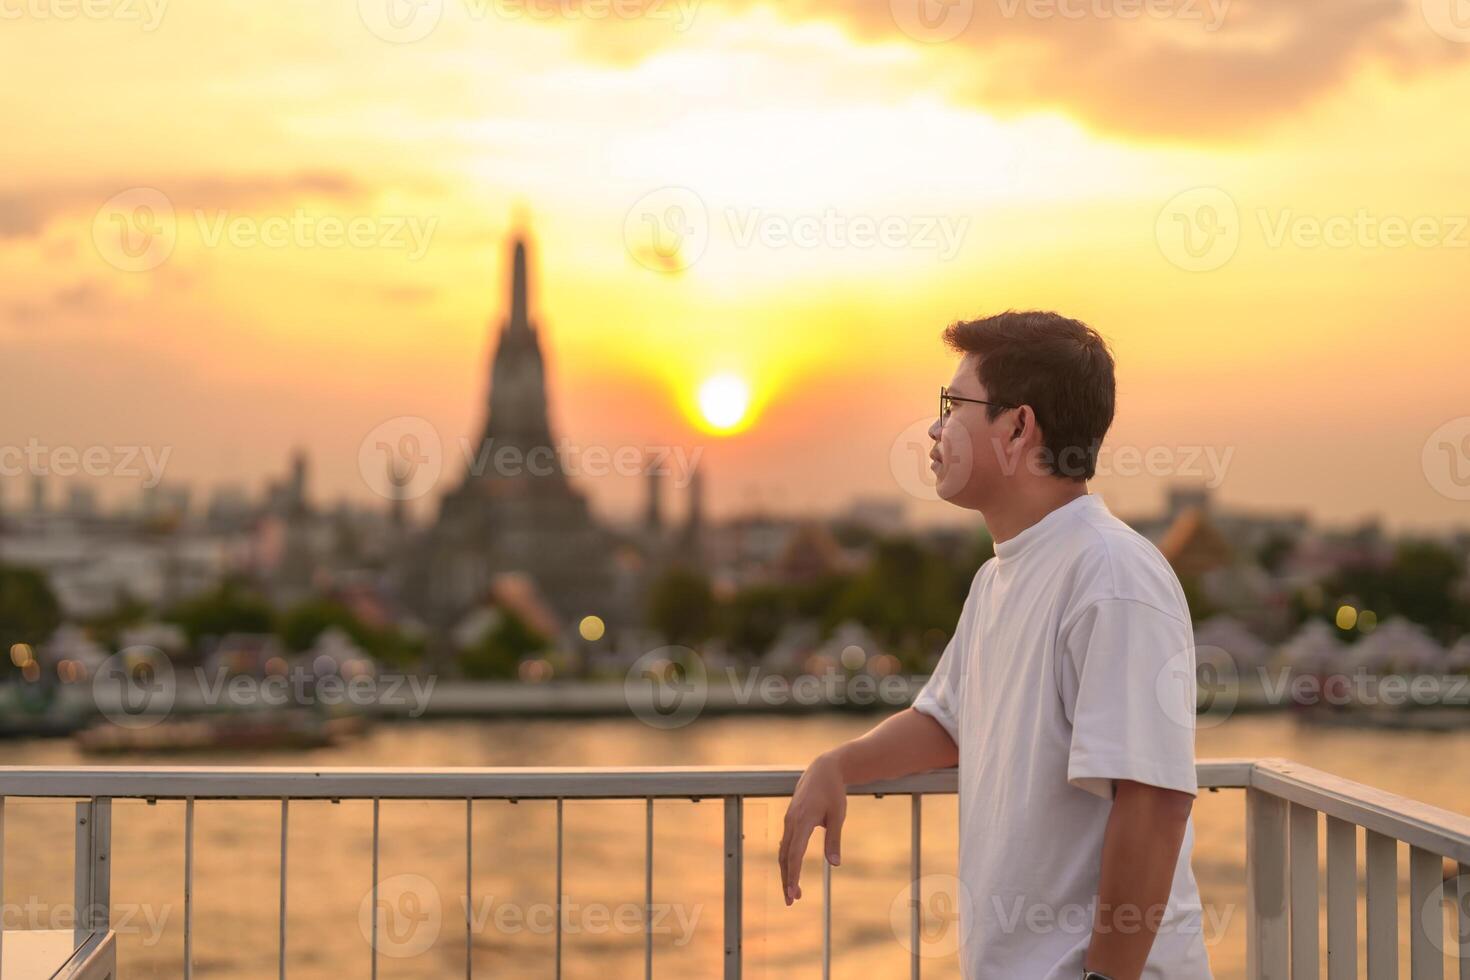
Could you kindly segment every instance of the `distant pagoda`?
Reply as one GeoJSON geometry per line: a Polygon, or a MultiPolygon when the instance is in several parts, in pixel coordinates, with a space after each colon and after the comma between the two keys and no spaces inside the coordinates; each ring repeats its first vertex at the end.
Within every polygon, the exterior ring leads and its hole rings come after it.
{"type": "Polygon", "coordinates": [[[492,360],[486,418],[481,439],[473,446],[464,478],[441,501],[439,517],[424,541],[421,572],[406,583],[433,626],[450,629],[460,616],[488,599],[497,576],[515,572],[529,578],[542,599],[567,626],[593,614],[614,622],[621,619],[613,597],[612,538],[594,520],[585,497],[568,480],[549,420],[546,368],[537,325],[531,320],[526,242],[519,238],[514,241],[510,312],[500,329],[492,360]]]}

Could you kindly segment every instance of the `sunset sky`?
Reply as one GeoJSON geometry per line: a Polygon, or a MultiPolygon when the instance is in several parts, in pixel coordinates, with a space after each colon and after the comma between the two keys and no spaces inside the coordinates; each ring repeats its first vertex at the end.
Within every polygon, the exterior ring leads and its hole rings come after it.
{"type": "MultiPolygon", "coordinates": [[[[1111,472],[1096,485],[1123,514],[1155,508],[1167,482],[1213,480],[1225,505],[1305,510],[1330,523],[1380,514],[1398,527],[1467,523],[1470,504],[1470,242],[1470,9],[1463,0],[802,0],[775,3],[705,0],[331,0],[294,4],[238,0],[0,0],[0,116],[6,121],[0,194],[0,446],[169,447],[166,482],[260,486],[298,445],[311,453],[316,498],[374,500],[358,451],[374,427],[403,416],[426,419],[442,438],[447,472],[481,425],[491,330],[506,313],[509,235],[530,230],[535,315],[548,348],[558,434],[576,445],[701,448],[712,508],[830,509],[862,496],[902,498],[923,518],[944,507],[921,499],[906,438],[926,426],[953,364],[937,338],[948,321],[1010,308],[1049,307],[1090,322],[1115,345],[1121,409],[1109,444],[1172,459],[1180,472],[1111,472]],[[746,418],[723,434],[701,412],[700,389],[713,376],[744,382],[752,397],[746,418]]],[[[583,481],[604,511],[627,512],[638,500],[638,480],[613,476],[583,481]]],[[[0,478],[6,507],[20,503],[24,478],[0,478]]],[[[111,479],[110,497],[134,495],[137,480],[111,479]]]]}

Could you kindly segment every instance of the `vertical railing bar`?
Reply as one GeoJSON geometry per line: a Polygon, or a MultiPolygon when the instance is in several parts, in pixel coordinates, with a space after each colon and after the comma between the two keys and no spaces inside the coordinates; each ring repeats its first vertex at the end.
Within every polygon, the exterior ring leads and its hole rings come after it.
{"type": "Polygon", "coordinates": [[[911,797],[911,856],[910,879],[910,970],[911,980],[920,980],[921,970],[920,941],[921,935],[921,897],[920,892],[922,824],[922,796],[914,793],[911,797]]]}
{"type": "Polygon", "coordinates": [[[822,945],[822,972],[823,980],[830,980],[831,972],[831,918],[832,866],[824,857],[822,861],[823,875],[823,922],[822,945]]]}
{"type": "Polygon", "coordinates": [[[106,797],[94,798],[91,832],[92,863],[91,870],[92,883],[91,888],[92,905],[89,911],[90,926],[93,931],[110,929],[110,907],[111,799],[106,797]]]}
{"type": "Polygon", "coordinates": [[[1333,817],[1327,817],[1327,946],[1328,980],[1356,980],[1358,974],[1357,959],[1357,828],[1352,822],[1333,817]]]}
{"type": "Polygon", "coordinates": [[[1291,980],[1318,980],[1320,948],[1319,929],[1318,816],[1316,809],[1291,802],[1289,806],[1290,918],[1290,934],[1291,980]]]}
{"type": "MultiPolygon", "coordinates": [[[[4,896],[4,868],[5,838],[5,797],[0,794],[0,910],[5,909],[4,896]]],[[[3,943],[4,933],[3,922],[0,922],[0,963],[3,963],[3,943]]]]}
{"type": "Polygon", "coordinates": [[[562,798],[557,798],[556,803],[556,892],[555,963],[555,975],[558,980],[562,977],[563,913],[563,866],[564,802],[562,798]]]}
{"type": "Polygon", "coordinates": [[[1456,904],[1458,971],[1460,980],[1470,980],[1470,865],[1460,864],[1458,868],[1456,904]]]}
{"type": "Polygon", "coordinates": [[[193,797],[186,798],[185,819],[184,892],[184,980],[192,980],[193,880],[195,801],[193,797]]]}
{"type": "Polygon", "coordinates": [[[742,974],[743,862],[743,797],[733,796],[724,798],[724,980],[739,980],[742,974]]]}
{"type": "Polygon", "coordinates": [[[378,924],[381,912],[378,903],[379,876],[380,826],[380,799],[374,797],[372,813],[372,862],[371,903],[372,915],[370,948],[371,980],[377,980],[378,960],[378,924]]]}
{"type": "Polygon", "coordinates": [[[1277,980],[1289,976],[1290,963],[1287,900],[1287,802],[1260,789],[1246,789],[1247,858],[1247,945],[1248,977],[1252,980],[1277,980]]]}
{"type": "Polygon", "coordinates": [[[1372,831],[1365,831],[1366,875],[1367,964],[1369,980],[1396,980],[1398,972],[1397,871],[1397,840],[1372,831]]]}
{"type": "Polygon", "coordinates": [[[473,906],[473,835],[472,824],[473,798],[466,798],[466,883],[465,906],[466,942],[466,979],[472,980],[473,954],[472,946],[473,932],[473,919],[471,910],[473,906]]]}
{"type": "Polygon", "coordinates": [[[1444,941],[1442,897],[1443,893],[1442,860],[1439,855],[1418,847],[1410,847],[1409,927],[1410,931],[1411,977],[1415,980],[1443,980],[1443,957],[1444,941]]]}
{"type": "Polygon", "coordinates": [[[645,980],[652,980],[653,950],[652,930],[653,908],[653,889],[654,813],[653,798],[649,796],[646,800],[645,855],[645,896],[644,919],[645,949],[645,980]]]}
{"type": "Polygon", "coordinates": [[[74,944],[79,948],[89,934],[86,920],[92,900],[91,890],[92,886],[90,870],[92,859],[91,825],[93,810],[93,800],[76,801],[74,811],[74,889],[73,903],[74,927],[74,944]]]}
{"type": "Polygon", "coordinates": [[[280,883],[278,939],[278,972],[280,980],[286,980],[287,921],[288,835],[289,799],[283,796],[281,800],[280,841],[280,883]]]}

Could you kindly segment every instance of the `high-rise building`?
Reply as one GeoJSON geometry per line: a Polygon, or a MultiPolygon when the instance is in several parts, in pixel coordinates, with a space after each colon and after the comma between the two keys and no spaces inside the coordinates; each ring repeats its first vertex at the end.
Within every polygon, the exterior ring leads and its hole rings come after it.
{"type": "Polygon", "coordinates": [[[482,438],[467,454],[468,468],[461,482],[442,498],[438,519],[423,540],[422,573],[410,575],[404,585],[433,628],[444,629],[487,598],[498,575],[520,572],[529,578],[542,599],[567,625],[594,614],[612,623],[622,619],[613,594],[612,539],[592,516],[586,498],[570,481],[553,435],[548,402],[547,374],[540,329],[532,318],[526,242],[518,238],[513,247],[509,314],[496,334],[482,438]]]}

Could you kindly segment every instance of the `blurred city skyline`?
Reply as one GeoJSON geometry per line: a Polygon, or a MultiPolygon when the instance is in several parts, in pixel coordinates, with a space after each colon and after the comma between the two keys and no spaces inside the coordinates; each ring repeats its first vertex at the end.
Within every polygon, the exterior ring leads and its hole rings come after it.
{"type": "MultiPolygon", "coordinates": [[[[1089,321],[1116,347],[1121,408],[1107,445],[1163,461],[1095,484],[1118,512],[1152,511],[1171,485],[1218,481],[1214,496],[1234,507],[1302,511],[1331,524],[1381,515],[1391,527],[1463,526],[1470,471],[1464,380],[1469,194],[1458,171],[1470,134],[1451,124],[1470,94],[1463,31],[1434,0],[1394,6],[1231,2],[1152,5],[1134,17],[1073,16],[1037,3],[910,5],[708,3],[599,6],[425,3],[393,17],[392,0],[309,8],[287,19],[239,2],[192,9],[159,1],[68,17],[33,3],[8,20],[0,52],[26,84],[0,94],[17,131],[0,200],[0,342],[10,369],[0,396],[0,445],[167,450],[164,483],[260,489],[298,447],[309,454],[317,499],[383,503],[361,470],[360,447],[377,427],[403,417],[426,419],[442,439],[450,483],[482,423],[491,328],[506,315],[507,238],[530,229],[536,318],[542,325],[556,435],[578,446],[699,449],[710,512],[838,510],[863,497],[904,499],[917,519],[962,519],[913,493],[901,465],[953,363],[937,337],[948,321],[1010,308],[1049,307],[1089,321]],[[698,393],[711,378],[731,376],[749,386],[752,402],[737,432],[714,433],[698,393]]],[[[636,475],[579,481],[600,511],[632,517],[644,496],[636,475]]],[[[30,473],[0,478],[6,508],[23,506],[30,473]]],[[[114,477],[102,491],[109,502],[138,494],[140,481],[114,477]]]]}

